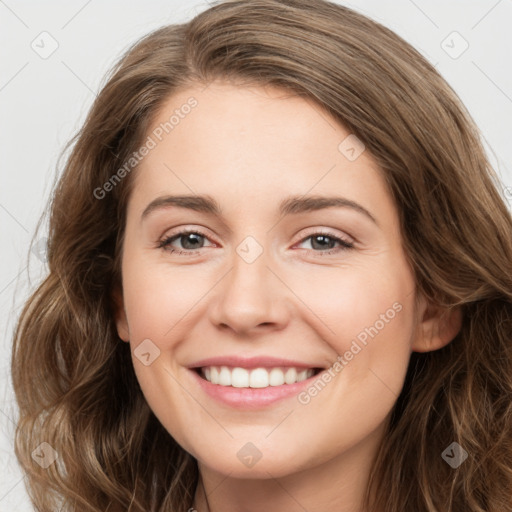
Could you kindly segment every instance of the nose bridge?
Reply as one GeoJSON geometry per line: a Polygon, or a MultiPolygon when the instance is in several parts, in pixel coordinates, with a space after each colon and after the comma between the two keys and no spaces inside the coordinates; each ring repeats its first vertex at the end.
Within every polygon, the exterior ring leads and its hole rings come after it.
{"type": "Polygon", "coordinates": [[[237,331],[244,331],[263,323],[283,322],[283,298],[277,297],[284,289],[268,267],[272,266],[271,259],[271,252],[268,245],[264,246],[265,240],[260,241],[249,235],[242,240],[233,250],[231,270],[225,277],[221,286],[221,291],[217,304],[215,318],[217,323],[227,324],[237,331]]]}

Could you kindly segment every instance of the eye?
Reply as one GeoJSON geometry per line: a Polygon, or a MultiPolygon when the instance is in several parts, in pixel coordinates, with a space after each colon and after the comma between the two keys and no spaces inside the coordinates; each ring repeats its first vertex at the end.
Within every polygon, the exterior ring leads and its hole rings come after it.
{"type": "Polygon", "coordinates": [[[312,234],[303,239],[300,243],[301,244],[311,239],[310,246],[311,244],[312,249],[306,249],[310,252],[319,253],[328,255],[338,253],[338,252],[354,248],[354,244],[346,239],[339,237],[328,231],[320,231],[312,234]],[[332,246],[337,244],[340,246],[336,248],[332,246]],[[321,250],[314,250],[319,249],[321,250]]]}
{"type": "Polygon", "coordinates": [[[196,230],[183,230],[171,236],[166,237],[160,241],[158,247],[172,253],[183,254],[189,254],[187,255],[195,254],[197,250],[202,248],[201,239],[206,239],[206,235],[196,230]],[[184,250],[177,249],[171,246],[172,243],[178,240],[181,242],[184,250]]]}
{"type": "MultiPolygon", "coordinates": [[[[172,253],[183,255],[195,255],[204,245],[200,242],[208,237],[200,231],[196,230],[183,230],[168,237],[166,237],[159,242],[158,247],[172,253]],[[170,245],[179,240],[182,245],[183,250],[174,247],[170,245]]],[[[354,243],[339,237],[328,231],[320,231],[312,234],[301,240],[300,245],[310,239],[312,249],[307,249],[308,252],[318,253],[330,255],[346,250],[354,248],[354,243]],[[338,244],[338,248],[332,246],[338,244]]]]}

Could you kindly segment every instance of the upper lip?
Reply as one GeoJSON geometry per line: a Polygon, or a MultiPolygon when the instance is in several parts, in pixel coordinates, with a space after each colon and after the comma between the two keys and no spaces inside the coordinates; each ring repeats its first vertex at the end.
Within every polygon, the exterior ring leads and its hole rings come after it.
{"type": "Polygon", "coordinates": [[[234,356],[219,356],[200,360],[188,366],[190,369],[214,366],[241,367],[242,368],[266,368],[287,367],[302,368],[306,369],[313,368],[323,368],[323,366],[317,364],[298,361],[282,358],[267,356],[241,357],[232,355],[234,356]]]}

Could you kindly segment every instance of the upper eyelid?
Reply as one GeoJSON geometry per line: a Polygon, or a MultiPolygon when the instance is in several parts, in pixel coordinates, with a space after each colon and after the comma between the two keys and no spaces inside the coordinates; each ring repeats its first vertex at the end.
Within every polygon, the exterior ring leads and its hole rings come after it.
{"type": "Polygon", "coordinates": [[[186,236],[187,234],[194,233],[198,234],[208,239],[215,238],[210,235],[204,232],[202,228],[185,228],[179,229],[175,232],[171,232],[162,236],[162,239],[177,239],[181,236],[186,236]]]}
{"type": "MultiPolygon", "coordinates": [[[[334,238],[338,238],[347,243],[353,244],[357,243],[357,240],[349,234],[337,234],[333,228],[317,227],[306,228],[307,232],[301,235],[293,244],[301,243],[316,234],[323,234],[334,238]]],[[[174,239],[173,242],[181,237],[191,233],[196,233],[208,239],[213,238],[215,238],[203,232],[203,228],[189,228],[184,228],[174,233],[162,236],[164,240],[174,239]]],[[[213,240],[214,243],[219,243],[214,240],[213,240]]]]}

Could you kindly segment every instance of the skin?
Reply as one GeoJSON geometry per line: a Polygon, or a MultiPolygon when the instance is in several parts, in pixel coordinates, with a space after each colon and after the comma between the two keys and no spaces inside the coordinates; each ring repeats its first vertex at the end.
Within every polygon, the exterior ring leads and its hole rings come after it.
{"type": "Polygon", "coordinates": [[[193,95],[199,103],[141,162],[135,173],[135,187],[128,204],[122,264],[122,290],[115,293],[118,306],[116,321],[119,336],[134,349],[148,337],[161,353],[148,367],[133,356],[134,369],[149,405],[171,436],[197,459],[208,498],[208,505],[199,485],[195,505],[198,510],[251,512],[260,510],[361,512],[359,505],[367,485],[368,474],[404,380],[411,352],[436,350],[450,342],[460,329],[460,315],[456,312],[443,319],[440,311],[420,297],[416,308],[414,276],[402,248],[397,211],[376,162],[366,150],[354,161],[349,161],[337,146],[351,133],[312,102],[275,88],[245,87],[217,81],[206,87],[192,86],[170,97],[154,120],[153,130],[193,95]],[[202,358],[224,355],[268,355],[291,358],[327,368],[349,348],[358,334],[371,325],[397,301],[403,308],[308,404],[300,404],[295,396],[257,410],[241,411],[208,398],[197,384],[186,367],[202,358]],[[289,195],[340,195],[360,204],[372,213],[378,225],[361,213],[344,206],[280,217],[276,205],[289,195]],[[176,207],[157,210],[141,222],[141,213],[152,200],[161,195],[194,193],[212,195],[223,209],[223,217],[176,207]],[[190,254],[173,254],[157,245],[160,240],[185,228],[203,230],[196,252],[184,245],[190,238],[175,238],[172,247],[190,254]],[[264,252],[250,265],[237,254],[236,247],[249,235],[257,240],[264,252]],[[343,250],[335,241],[325,248],[312,244],[319,229],[353,242],[355,248],[343,250]],[[240,462],[236,453],[250,441],[263,455],[251,469],[240,462]],[[336,254],[321,254],[330,248],[341,248],[336,254]]]}

